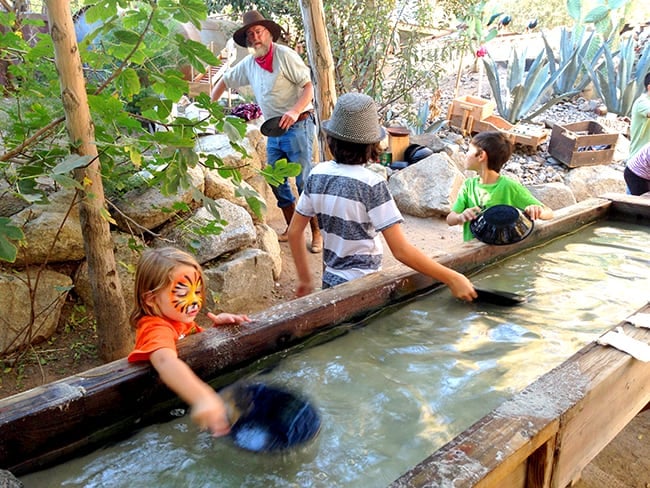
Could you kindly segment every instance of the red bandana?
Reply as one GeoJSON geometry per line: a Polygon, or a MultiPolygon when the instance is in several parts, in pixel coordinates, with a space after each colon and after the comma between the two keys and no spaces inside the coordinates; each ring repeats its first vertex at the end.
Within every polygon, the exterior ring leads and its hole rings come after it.
{"type": "Polygon", "coordinates": [[[271,44],[268,53],[261,57],[254,58],[256,63],[262,68],[272,73],[273,71],[273,44],[271,44]]]}

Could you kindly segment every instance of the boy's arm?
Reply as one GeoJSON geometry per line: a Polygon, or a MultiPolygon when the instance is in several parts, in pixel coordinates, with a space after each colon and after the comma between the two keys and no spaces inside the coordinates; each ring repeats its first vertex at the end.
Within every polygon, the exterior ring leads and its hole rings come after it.
{"type": "Polygon", "coordinates": [[[231,430],[227,415],[226,407],[220,396],[207,384],[198,377],[185,362],[178,358],[176,351],[168,348],[163,348],[155,351],[150,355],[150,361],[164,383],[191,407],[191,419],[202,429],[209,429],[214,436],[226,435],[231,430]]]}
{"type": "Polygon", "coordinates": [[[452,211],[447,215],[446,220],[448,225],[452,226],[462,224],[468,221],[471,221],[478,217],[481,211],[480,207],[476,206],[471,208],[466,209],[461,213],[457,213],[452,211]]]}
{"type": "Polygon", "coordinates": [[[477,295],[470,281],[464,275],[438,263],[424,254],[424,253],[407,241],[400,224],[395,224],[383,230],[382,233],[388,245],[396,259],[415,270],[429,276],[434,279],[442,282],[449,286],[453,295],[457,298],[468,301],[472,301],[477,295]]]}
{"type": "Polygon", "coordinates": [[[552,219],[554,214],[552,209],[544,205],[529,205],[523,210],[531,219],[535,220],[540,219],[544,220],[548,220],[552,219]]]}
{"type": "Polygon", "coordinates": [[[304,238],[304,233],[310,219],[296,212],[295,212],[290,223],[288,230],[288,240],[295,265],[299,283],[296,292],[296,297],[302,297],[312,292],[314,288],[309,268],[307,253],[304,238]]]}

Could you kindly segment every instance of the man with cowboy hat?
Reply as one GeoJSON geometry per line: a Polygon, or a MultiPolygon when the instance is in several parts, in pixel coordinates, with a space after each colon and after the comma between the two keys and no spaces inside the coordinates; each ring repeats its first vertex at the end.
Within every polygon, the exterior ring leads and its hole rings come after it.
{"type": "MultiPolygon", "coordinates": [[[[267,142],[267,162],[272,165],[280,159],[302,164],[302,173],[295,178],[299,194],[312,166],[312,155],[315,126],[312,101],[313,89],[309,69],[295,51],[286,46],[276,43],[283,29],[274,21],[265,19],[259,12],[252,10],[244,14],[242,27],[234,32],[233,39],[238,44],[249,49],[250,54],[223,75],[212,91],[211,100],[218,100],[226,89],[250,85],[265,118],[279,117],[277,136],[269,136],[267,142]]],[[[280,186],[271,187],[288,226],[294,213],[296,200],[286,179],[280,186]]],[[[312,238],[310,250],[315,253],[322,251],[322,239],[316,218],[311,220],[312,238]]],[[[287,241],[286,231],[277,238],[283,242],[287,241]]]]}

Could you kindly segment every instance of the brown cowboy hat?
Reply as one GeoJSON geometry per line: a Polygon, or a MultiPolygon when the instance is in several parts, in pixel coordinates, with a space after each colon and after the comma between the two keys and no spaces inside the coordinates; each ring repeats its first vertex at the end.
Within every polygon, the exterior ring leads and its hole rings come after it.
{"type": "Polygon", "coordinates": [[[282,29],[278,24],[271,20],[266,19],[256,10],[247,11],[243,16],[243,26],[233,33],[233,40],[239,45],[243,47],[247,47],[247,32],[250,27],[257,25],[261,25],[270,31],[273,37],[273,41],[277,41],[281,35],[282,29]]]}

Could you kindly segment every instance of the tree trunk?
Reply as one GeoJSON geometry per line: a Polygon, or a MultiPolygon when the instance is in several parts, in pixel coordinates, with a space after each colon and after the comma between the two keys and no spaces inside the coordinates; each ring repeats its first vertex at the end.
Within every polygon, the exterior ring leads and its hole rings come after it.
{"type": "MultiPolygon", "coordinates": [[[[325,22],[322,0],[299,0],[303,19],[306,44],[310,65],[312,69],[316,111],[318,126],[320,128],[320,122],[330,118],[337,99],[334,76],[334,64],[328,35],[325,22]]],[[[324,133],[320,130],[318,136],[319,140],[320,160],[324,161],[332,158],[324,133]]]]}
{"type": "Polygon", "coordinates": [[[66,117],[66,126],[71,142],[71,152],[93,158],[88,166],[75,170],[74,177],[84,188],[81,195],[79,211],[97,325],[99,355],[107,361],[125,357],[132,347],[132,337],[113,250],[113,243],[108,222],[102,214],[106,206],[97,150],[94,139],[94,126],[91,120],[81,62],[69,4],[67,0],[47,0],[47,6],[50,30],[55,50],[55,61],[61,84],[61,94],[66,117]]]}

